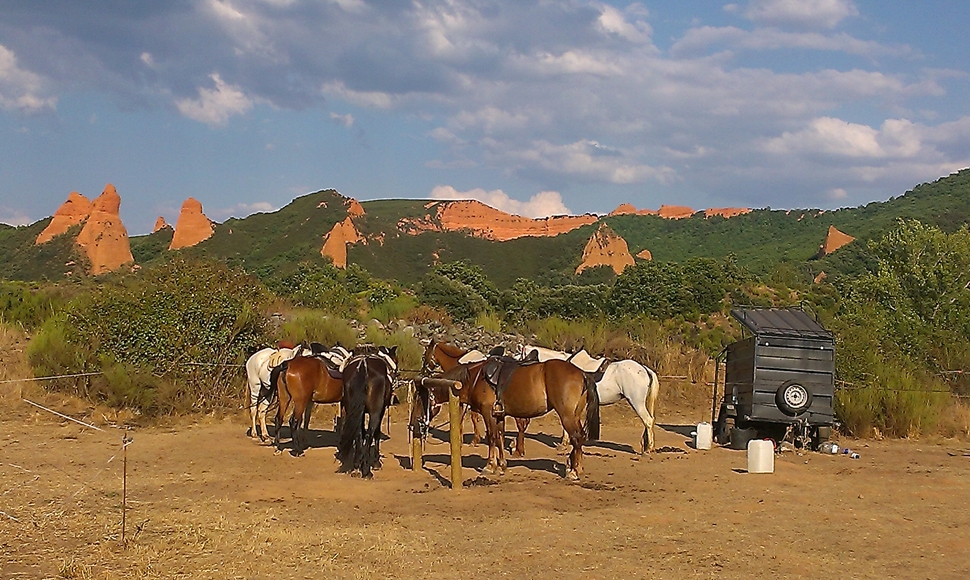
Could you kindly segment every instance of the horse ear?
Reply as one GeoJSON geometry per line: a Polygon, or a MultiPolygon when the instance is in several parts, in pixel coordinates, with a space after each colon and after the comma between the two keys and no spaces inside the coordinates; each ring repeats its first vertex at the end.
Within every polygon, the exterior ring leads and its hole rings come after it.
{"type": "Polygon", "coordinates": [[[388,350],[388,354],[393,358],[396,360],[396,357],[397,345],[395,345],[388,350]]]}

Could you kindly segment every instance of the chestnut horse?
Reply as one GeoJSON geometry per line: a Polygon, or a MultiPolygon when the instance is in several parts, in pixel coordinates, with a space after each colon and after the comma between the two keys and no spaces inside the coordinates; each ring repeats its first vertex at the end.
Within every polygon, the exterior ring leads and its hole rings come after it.
{"type": "MultiPolygon", "coordinates": [[[[572,447],[565,477],[577,480],[582,473],[582,445],[588,439],[596,439],[599,435],[599,402],[594,383],[579,369],[566,361],[549,361],[518,368],[514,372],[502,398],[505,415],[517,418],[529,419],[539,417],[555,409],[569,437],[572,447]]],[[[469,364],[460,364],[443,374],[443,378],[459,381],[463,384],[458,396],[461,401],[483,416],[486,427],[486,438],[489,446],[488,463],[484,471],[494,473],[504,473],[507,465],[504,453],[504,416],[496,417],[493,413],[496,397],[495,389],[485,381],[483,370],[484,362],[469,364]]],[[[436,399],[443,395],[435,394],[436,399]]],[[[416,400],[424,399],[420,395],[416,400]]]]}
{"type": "Polygon", "coordinates": [[[337,458],[341,463],[340,472],[351,473],[359,469],[361,477],[370,478],[372,469],[379,469],[381,465],[380,455],[381,423],[385,413],[392,400],[394,381],[397,369],[396,348],[377,347],[369,346],[355,348],[343,369],[344,377],[343,398],[346,416],[342,426],[338,446],[337,458]],[[368,419],[365,425],[365,413],[368,419]]]}
{"type": "MultiPolygon", "coordinates": [[[[425,350],[422,367],[422,373],[428,375],[437,370],[445,372],[459,365],[459,360],[470,352],[448,343],[439,343],[432,338],[425,350]]],[[[472,445],[477,446],[483,439],[482,431],[484,427],[482,416],[474,410],[471,414],[471,419],[473,430],[472,445]]],[[[435,399],[436,403],[432,409],[427,409],[429,422],[437,413],[441,404],[447,402],[447,392],[443,398],[435,399]]]]}
{"type": "Polygon", "coordinates": [[[282,452],[280,441],[280,430],[283,421],[292,404],[292,413],[289,420],[293,455],[301,456],[308,445],[307,432],[314,402],[318,404],[342,403],[344,383],[335,368],[326,361],[316,356],[297,356],[280,365],[275,385],[278,391],[279,405],[276,416],[274,442],[278,454],[282,452]]]}

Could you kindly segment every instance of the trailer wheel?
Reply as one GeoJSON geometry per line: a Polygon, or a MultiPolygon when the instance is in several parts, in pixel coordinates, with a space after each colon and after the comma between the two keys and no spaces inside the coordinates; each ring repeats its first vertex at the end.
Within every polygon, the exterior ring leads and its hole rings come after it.
{"type": "Polygon", "coordinates": [[[796,382],[790,381],[783,384],[776,393],[776,404],[784,413],[794,416],[802,413],[808,410],[812,403],[812,394],[807,388],[796,382]]]}
{"type": "Polygon", "coordinates": [[[726,417],[726,413],[722,410],[722,412],[718,418],[714,426],[714,441],[721,445],[727,445],[730,441],[730,434],[731,430],[734,426],[734,420],[726,417]]]}

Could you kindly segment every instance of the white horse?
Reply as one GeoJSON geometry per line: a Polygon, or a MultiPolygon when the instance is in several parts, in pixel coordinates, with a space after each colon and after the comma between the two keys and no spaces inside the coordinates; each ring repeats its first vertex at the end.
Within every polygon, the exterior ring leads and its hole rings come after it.
{"type": "Polygon", "coordinates": [[[656,403],[659,393],[659,381],[655,372],[633,360],[627,359],[611,363],[607,367],[601,380],[596,383],[601,405],[608,405],[625,398],[643,423],[644,427],[642,443],[642,453],[654,450],[656,444],[654,433],[656,403]]]}
{"type": "Polygon", "coordinates": [[[266,415],[271,402],[270,397],[260,400],[260,394],[261,390],[270,386],[270,376],[273,369],[283,362],[292,359],[301,351],[302,346],[295,349],[283,348],[279,349],[269,348],[264,348],[251,355],[246,363],[247,378],[250,397],[251,429],[250,436],[265,441],[264,433],[268,434],[266,423],[266,415]],[[257,430],[256,416],[259,415],[261,430],[257,430]]]}
{"type": "MultiPolygon", "coordinates": [[[[654,427],[656,402],[659,394],[659,380],[654,371],[630,359],[608,363],[602,378],[596,384],[601,406],[612,404],[624,398],[630,405],[644,424],[644,431],[642,441],[642,454],[655,449],[654,427]]],[[[584,349],[573,355],[541,347],[526,346],[523,354],[528,354],[533,350],[539,351],[539,361],[555,359],[568,360],[586,372],[595,372],[605,359],[593,359],[584,349]]],[[[561,447],[565,448],[568,444],[568,436],[564,431],[561,447]]],[[[524,431],[523,427],[517,422],[520,430],[524,431]]]]}

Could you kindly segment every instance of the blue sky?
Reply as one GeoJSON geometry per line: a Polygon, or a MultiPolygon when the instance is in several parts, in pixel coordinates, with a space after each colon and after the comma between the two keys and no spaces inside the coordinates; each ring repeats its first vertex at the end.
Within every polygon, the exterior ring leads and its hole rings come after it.
{"type": "Polygon", "coordinates": [[[660,2],[429,0],[420,1],[316,0],[48,0],[0,1],[0,221],[19,225],[50,215],[73,189],[93,198],[112,182],[122,197],[122,217],[131,234],[147,233],[159,214],[174,222],[183,199],[194,196],[213,220],[280,208],[297,195],[330,187],[357,199],[474,197],[523,216],[610,211],[622,202],[655,209],[661,205],[835,208],[882,200],[970,165],[970,44],[966,40],[970,2],[955,0],[906,3],[853,0],[753,0],[730,3],[690,1],[660,2]]]}

